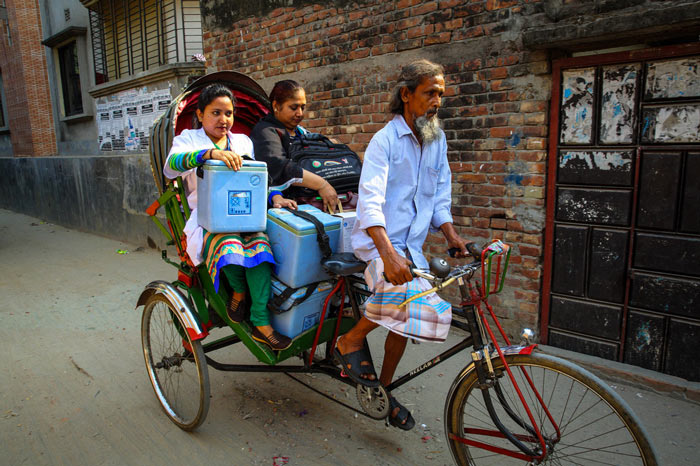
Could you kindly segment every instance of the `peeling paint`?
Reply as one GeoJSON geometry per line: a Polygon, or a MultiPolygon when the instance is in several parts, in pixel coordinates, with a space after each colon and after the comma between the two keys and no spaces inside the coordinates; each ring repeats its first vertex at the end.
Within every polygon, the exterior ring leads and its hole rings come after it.
{"type": "Polygon", "coordinates": [[[646,89],[645,90],[645,97],[651,99],[686,97],[696,97],[700,96],[700,75],[699,71],[700,57],[690,57],[681,59],[651,63],[648,65],[646,89]]]}
{"type": "Polygon", "coordinates": [[[684,105],[657,107],[645,108],[643,118],[644,123],[642,137],[644,142],[669,143],[695,143],[700,142],[700,105],[684,105]]]}
{"type": "Polygon", "coordinates": [[[627,65],[604,67],[603,74],[602,107],[601,111],[600,134],[601,143],[610,144],[632,143],[634,139],[634,132],[636,117],[636,111],[635,102],[637,90],[637,78],[641,64],[629,64],[627,65]]]}
{"type": "Polygon", "coordinates": [[[593,94],[595,73],[595,68],[577,69],[562,72],[563,87],[561,113],[561,129],[560,138],[562,143],[592,143],[593,104],[594,100],[593,94]]]}
{"type": "Polygon", "coordinates": [[[561,152],[559,166],[564,168],[577,162],[576,165],[580,169],[581,162],[586,165],[588,169],[595,169],[607,171],[614,170],[629,171],[631,168],[631,152],[627,151],[617,151],[613,152],[593,151],[589,152],[575,151],[561,152]]]}

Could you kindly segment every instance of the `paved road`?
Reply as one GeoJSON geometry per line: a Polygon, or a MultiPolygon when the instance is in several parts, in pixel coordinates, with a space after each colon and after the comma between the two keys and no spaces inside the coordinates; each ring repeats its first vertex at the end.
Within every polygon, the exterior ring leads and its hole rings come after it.
{"type": "MultiPolygon", "coordinates": [[[[361,465],[452,464],[442,433],[443,402],[452,378],[464,364],[461,355],[426,373],[396,393],[413,412],[419,426],[407,434],[359,416],[282,375],[221,373],[210,369],[212,388],[211,408],[207,420],[196,433],[181,432],[162,414],[146,375],[140,347],[140,312],[133,307],[144,285],[154,279],[174,279],[174,269],[161,261],[158,252],[74,231],[0,209],[0,263],[4,269],[0,281],[0,351],[0,445],[3,464],[168,465],[272,465],[274,456],[289,457],[289,465],[361,465]],[[129,254],[118,254],[116,250],[128,250],[129,254]]],[[[649,429],[664,465],[697,465],[696,447],[700,432],[700,406],[615,382],[616,390],[632,405],[649,429]]],[[[307,382],[347,403],[354,403],[354,393],[323,376],[301,376],[307,382]]],[[[414,367],[441,349],[438,345],[410,345],[399,369],[414,367]]],[[[231,362],[253,362],[246,352],[231,348],[219,358],[231,362]]],[[[383,336],[376,332],[371,344],[379,351],[383,336]]],[[[452,334],[448,343],[459,338],[452,334]]]]}

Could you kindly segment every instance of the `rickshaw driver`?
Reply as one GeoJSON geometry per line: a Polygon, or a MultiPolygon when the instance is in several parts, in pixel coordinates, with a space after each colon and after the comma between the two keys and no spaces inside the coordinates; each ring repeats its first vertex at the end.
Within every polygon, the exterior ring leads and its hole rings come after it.
{"type": "MultiPolygon", "coordinates": [[[[371,387],[390,384],[405,349],[408,337],[424,341],[445,341],[451,321],[451,306],[434,293],[411,303],[405,308],[397,307],[405,298],[431,288],[427,281],[412,276],[410,269],[413,261],[418,268],[428,268],[428,263],[421,251],[429,230],[443,232],[449,248],[458,248],[458,257],[467,257],[466,241],[462,240],[453,227],[451,212],[451,174],[447,158],[447,146],[444,133],[440,128],[437,114],[445,88],[444,72],[441,66],[425,60],[420,60],[403,67],[390,103],[393,119],[372,138],[365,153],[360,183],[356,222],[352,234],[352,243],[356,256],[368,263],[365,273],[367,284],[373,294],[367,301],[364,315],[352,329],[339,339],[335,353],[345,373],[358,383],[371,387]],[[378,380],[364,345],[365,336],[380,325],[390,330],[384,345],[385,353],[381,373],[378,380]]],[[[409,431],[415,423],[409,411],[390,395],[389,422],[396,427],[409,431]]]]}

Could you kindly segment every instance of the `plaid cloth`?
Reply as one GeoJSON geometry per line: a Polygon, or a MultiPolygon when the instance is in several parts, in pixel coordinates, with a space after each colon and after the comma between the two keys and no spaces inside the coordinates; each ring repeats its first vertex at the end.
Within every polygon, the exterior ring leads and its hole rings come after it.
{"type": "Polygon", "coordinates": [[[240,265],[247,268],[252,268],[264,262],[275,264],[274,258],[268,237],[265,233],[236,234],[230,233],[215,234],[205,231],[204,238],[204,245],[202,253],[206,267],[214,283],[215,291],[219,289],[221,268],[231,264],[240,265]]]}
{"type": "Polygon", "coordinates": [[[396,286],[384,280],[383,274],[384,266],[380,257],[370,261],[364,273],[367,285],[373,294],[365,304],[364,314],[366,318],[400,335],[418,340],[443,342],[446,338],[449,331],[452,317],[450,304],[441,299],[435,292],[411,302],[403,308],[397,307],[408,298],[431,288],[429,282],[422,278],[418,277],[408,283],[396,286]]]}

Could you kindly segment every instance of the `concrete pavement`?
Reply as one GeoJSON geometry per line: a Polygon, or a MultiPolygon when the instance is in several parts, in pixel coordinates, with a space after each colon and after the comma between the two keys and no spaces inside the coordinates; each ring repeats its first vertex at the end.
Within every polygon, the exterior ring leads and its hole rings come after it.
{"type": "MultiPolygon", "coordinates": [[[[289,458],[289,465],[428,464],[452,464],[442,428],[444,398],[454,377],[466,363],[466,354],[457,356],[401,388],[395,395],[412,411],[418,426],[408,434],[358,416],[282,375],[223,373],[210,369],[212,392],[211,407],[208,418],[196,433],[183,433],[166,418],[158,405],[145,372],[140,344],[140,311],[133,308],[144,285],[155,279],[174,280],[175,270],[161,260],[159,252],[71,230],[0,209],[0,262],[4,268],[0,284],[0,381],[0,444],[3,464],[209,465],[248,464],[272,465],[274,456],[289,458]]],[[[686,385],[686,389],[656,392],[644,388],[644,377],[625,379],[624,371],[610,372],[611,364],[593,357],[587,364],[601,377],[617,377],[611,384],[638,414],[650,433],[663,465],[694,465],[700,429],[700,405],[688,401],[697,385],[686,385]]],[[[444,345],[410,345],[398,371],[403,373],[445,349],[444,345]]],[[[355,394],[327,377],[300,376],[315,387],[356,407],[355,394]]],[[[224,362],[253,362],[249,354],[234,347],[224,351],[224,362]]],[[[371,343],[379,355],[384,335],[374,331],[371,343]]],[[[459,340],[459,335],[451,335],[446,344],[459,340]]]]}

